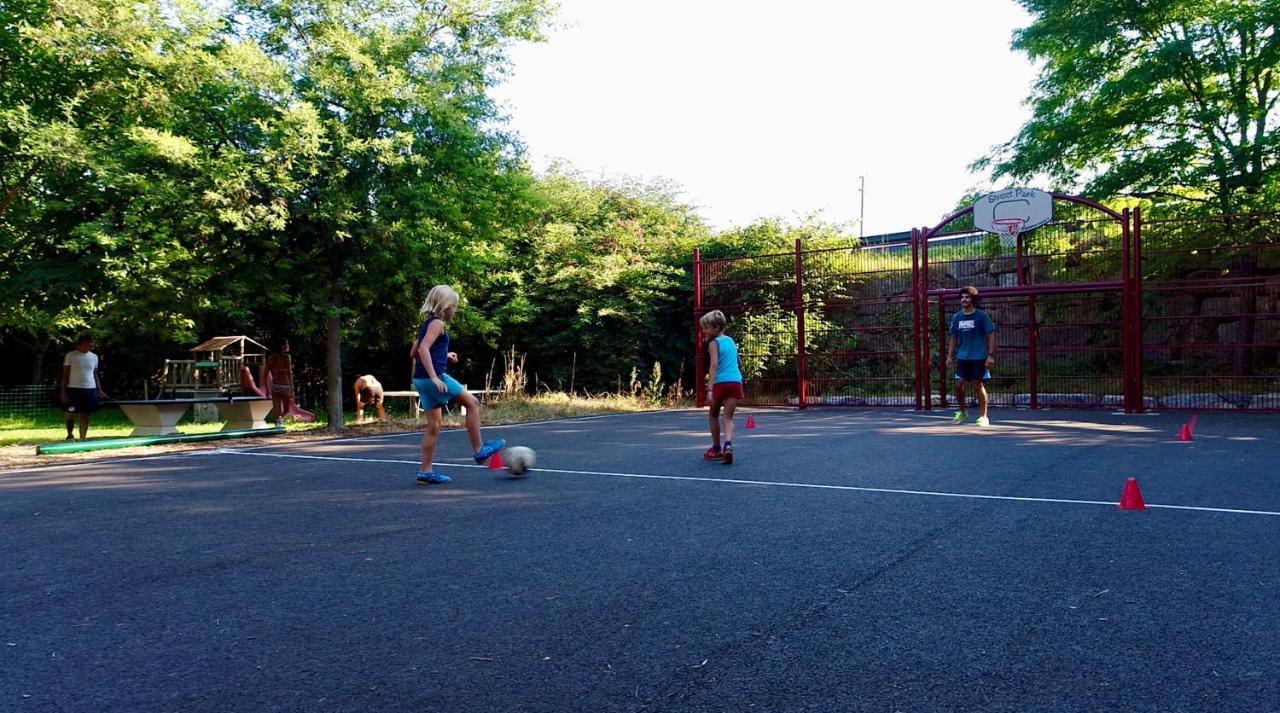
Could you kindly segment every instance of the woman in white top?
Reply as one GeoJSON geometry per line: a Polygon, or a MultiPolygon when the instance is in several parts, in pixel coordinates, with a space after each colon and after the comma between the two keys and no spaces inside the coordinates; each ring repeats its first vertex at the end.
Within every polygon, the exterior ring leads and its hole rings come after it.
{"type": "Polygon", "coordinates": [[[106,395],[101,388],[98,371],[98,356],[91,351],[96,344],[90,335],[85,334],[79,337],[77,349],[67,353],[64,359],[61,383],[60,400],[66,413],[66,422],[67,440],[74,440],[73,429],[77,414],[79,418],[79,439],[86,439],[90,414],[100,409],[100,400],[105,399],[106,395]]]}

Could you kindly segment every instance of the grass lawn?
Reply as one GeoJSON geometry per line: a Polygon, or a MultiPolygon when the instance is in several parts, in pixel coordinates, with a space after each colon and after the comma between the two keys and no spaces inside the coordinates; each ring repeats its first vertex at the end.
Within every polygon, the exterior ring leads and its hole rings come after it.
{"type": "MultiPolygon", "coordinates": [[[[63,441],[66,437],[65,418],[61,412],[51,410],[46,413],[30,418],[12,418],[0,420],[0,446],[19,445],[41,445],[63,441]]],[[[89,423],[88,440],[127,437],[133,431],[133,425],[118,408],[105,407],[100,411],[92,415],[89,423]]],[[[180,433],[195,434],[218,432],[224,424],[220,421],[205,423],[194,423],[191,411],[176,425],[180,433]]],[[[324,423],[307,424],[291,423],[286,426],[291,430],[311,430],[324,427],[324,423]]],[[[79,436],[78,420],[73,429],[74,435],[79,436]]]]}
{"type": "MultiPolygon", "coordinates": [[[[666,408],[692,407],[692,400],[669,403],[658,403],[625,395],[608,394],[596,396],[587,396],[548,392],[534,396],[498,398],[483,402],[480,409],[481,425],[485,427],[498,425],[616,413],[638,412],[666,408]]],[[[353,414],[347,414],[345,432],[373,433],[419,431],[425,427],[425,418],[414,419],[407,412],[399,413],[388,410],[386,423],[367,422],[355,425],[353,414]]],[[[445,415],[443,422],[445,428],[461,428],[465,424],[459,409],[455,407],[445,415]]],[[[370,416],[370,410],[365,410],[366,419],[370,416]]]]}
{"type": "MultiPolygon", "coordinates": [[[[692,402],[665,405],[624,395],[577,396],[559,393],[544,393],[535,396],[497,399],[481,404],[482,425],[495,425],[580,416],[650,410],[657,408],[690,406],[692,402]]],[[[0,446],[21,445],[40,445],[64,441],[66,435],[63,414],[52,409],[35,417],[0,419],[0,446]]],[[[396,404],[388,403],[388,421],[384,423],[368,422],[354,425],[354,412],[346,413],[344,432],[389,432],[419,430],[426,423],[409,415],[403,401],[396,404]]],[[[118,408],[106,407],[91,417],[88,434],[89,439],[126,437],[132,430],[132,425],[118,408]]],[[[311,423],[285,422],[289,433],[315,431],[318,435],[331,435],[322,412],[317,409],[317,422],[311,423]]],[[[215,432],[221,429],[222,422],[194,423],[189,412],[178,424],[179,432],[194,434],[215,432]]],[[[455,408],[444,419],[445,427],[461,427],[463,422],[460,410],[455,408]]],[[[372,414],[371,410],[365,410],[366,418],[372,414]]],[[[78,435],[78,423],[74,432],[78,435]]]]}

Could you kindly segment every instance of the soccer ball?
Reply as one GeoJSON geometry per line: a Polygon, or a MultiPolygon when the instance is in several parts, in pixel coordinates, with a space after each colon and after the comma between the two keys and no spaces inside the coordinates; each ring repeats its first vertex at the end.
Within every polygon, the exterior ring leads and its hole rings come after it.
{"type": "Polygon", "coordinates": [[[535,465],[535,453],[531,448],[520,446],[513,446],[503,451],[502,456],[503,463],[513,476],[522,476],[535,465]]]}

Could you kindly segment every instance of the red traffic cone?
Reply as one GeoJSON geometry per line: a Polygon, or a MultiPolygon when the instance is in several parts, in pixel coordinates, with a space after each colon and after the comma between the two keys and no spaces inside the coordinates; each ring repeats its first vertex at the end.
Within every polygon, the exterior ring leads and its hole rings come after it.
{"type": "Polygon", "coordinates": [[[1177,440],[1181,442],[1188,442],[1193,440],[1192,430],[1190,424],[1183,424],[1180,429],[1177,440]]]}
{"type": "Polygon", "coordinates": [[[746,421],[746,429],[755,429],[756,427],[755,421],[753,415],[748,415],[746,421]]]}
{"type": "Polygon", "coordinates": [[[504,466],[501,456],[501,451],[493,453],[488,462],[488,469],[502,469],[504,466]]]}
{"type": "Polygon", "coordinates": [[[1146,507],[1139,489],[1136,479],[1131,477],[1126,482],[1118,508],[1125,510],[1141,510],[1146,509],[1146,507]]]}

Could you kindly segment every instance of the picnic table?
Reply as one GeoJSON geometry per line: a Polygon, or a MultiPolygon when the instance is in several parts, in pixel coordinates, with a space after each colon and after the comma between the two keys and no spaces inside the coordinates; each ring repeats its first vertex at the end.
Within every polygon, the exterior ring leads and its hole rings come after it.
{"type": "Polygon", "coordinates": [[[250,396],[219,396],[213,397],[125,400],[106,401],[103,405],[117,405],[135,426],[130,436],[165,435],[177,433],[176,424],[194,404],[215,404],[225,422],[222,431],[267,429],[272,427],[265,419],[273,407],[270,397],[250,396]]]}

